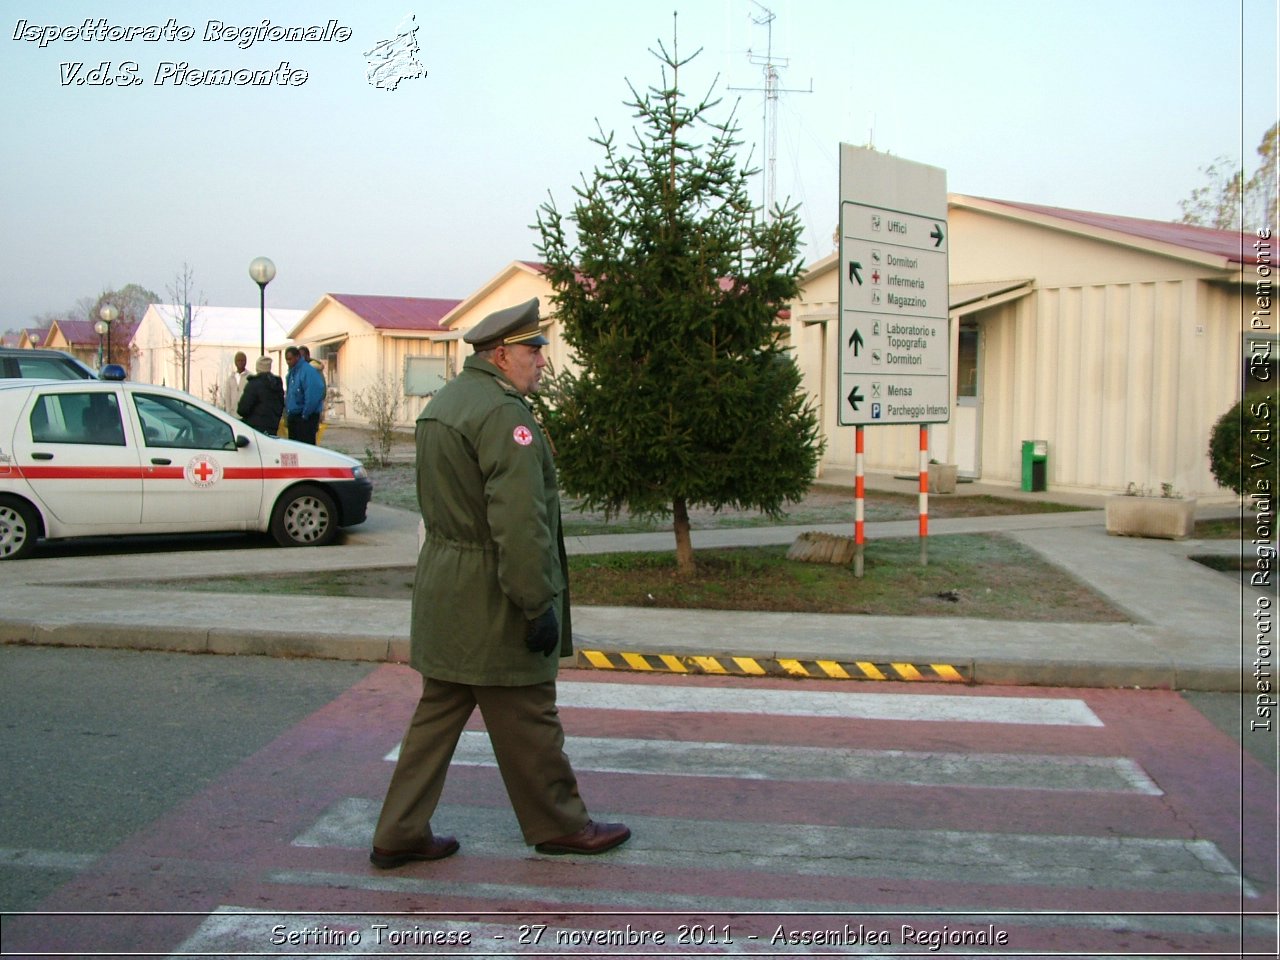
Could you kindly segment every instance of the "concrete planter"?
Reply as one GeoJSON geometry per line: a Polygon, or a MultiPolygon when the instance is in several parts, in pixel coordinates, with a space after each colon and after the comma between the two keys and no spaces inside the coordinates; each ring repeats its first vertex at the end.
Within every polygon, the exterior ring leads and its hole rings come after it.
{"type": "Polygon", "coordinates": [[[1196,498],[1183,499],[1179,498],[1115,495],[1107,498],[1105,505],[1106,529],[1108,534],[1115,535],[1177,540],[1189,538],[1194,532],[1196,498]]]}
{"type": "Polygon", "coordinates": [[[955,492],[957,481],[958,465],[954,464],[930,463],[928,466],[929,492],[935,494],[951,494],[955,492]]]}

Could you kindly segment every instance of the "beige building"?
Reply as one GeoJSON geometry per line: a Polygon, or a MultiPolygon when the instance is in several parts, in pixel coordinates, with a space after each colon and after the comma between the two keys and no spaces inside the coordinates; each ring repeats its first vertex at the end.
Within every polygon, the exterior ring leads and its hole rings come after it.
{"type": "MultiPolygon", "coordinates": [[[[73,320],[61,319],[53,322],[42,346],[49,349],[57,349],[71,354],[84,363],[96,370],[107,362],[105,354],[106,348],[105,339],[96,332],[95,323],[87,320],[73,320]]],[[[125,354],[122,345],[127,344],[133,332],[132,324],[118,322],[113,324],[111,352],[112,358],[119,362],[125,354]]]]}
{"type": "Polygon", "coordinates": [[[327,387],[327,419],[331,421],[365,422],[354,408],[353,398],[364,396],[377,385],[396,386],[399,399],[395,422],[404,426],[413,422],[431,395],[453,372],[452,334],[442,321],[460,301],[447,299],[341,294],[326,294],[288,331],[292,342],[310,347],[312,358],[321,364],[327,387]]]}
{"type": "Polygon", "coordinates": [[[24,328],[19,334],[17,346],[23,349],[46,348],[46,341],[49,332],[48,328],[24,328]]]}
{"type": "MultiPolygon", "coordinates": [[[[959,465],[960,475],[1015,486],[1021,483],[1023,441],[1048,442],[1047,480],[1051,490],[1121,491],[1130,483],[1158,491],[1165,482],[1187,497],[1223,495],[1209,472],[1206,450],[1212,424],[1240,397],[1242,388],[1242,266],[1253,254],[1239,234],[1176,224],[952,195],[949,199],[949,255],[952,412],[950,422],[930,427],[931,457],[959,465]]],[[[801,297],[792,310],[792,343],[806,386],[820,408],[828,445],[819,471],[854,467],[854,428],[837,426],[839,264],[834,254],[812,265],[804,278],[801,297]]],[[[919,430],[911,425],[868,428],[864,461],[868,472],[912,473],[919,467],[919,430]]]]}
{"type": "MultiPolygon", "coordinates": [[[[542,264],[530,261],[513,261],[476,291],[458,304],[444,320],[460,342],[462,334],[494,311],[525,302],[535,297],[539,299],[543,330],[550,342],[543,351],[553,372],[564,369],[572,360],[563,338],[562,326],[555,320],[552,299],[553,289],[542,264]]],[[[460,343],[462,359],[471,352],[469,346],[460,343]]]]}
{"type": "MultiPolygon", "coordinates": [[[[551,287],[540,264],[516,260],[464,300],[337,294],[325,294],[289,333],[294,342],[311,347],[312,357],[322,363],[330,395],[327,415],[331,422],[362,423],[368,421],[355,408],[353,399],[379,384],[398,386],[399,399],[394,422],[402,428],[411,426],[434,392],[457,372],[472,349],[461,340],[465,332],[493,311],[538,297],[545,317],[550,308],[551,287]]],[[[557,323],[552,318],[545,326],[551,342],[544,352],[556,370],[567,361],[567,351],[557,323]]]]}

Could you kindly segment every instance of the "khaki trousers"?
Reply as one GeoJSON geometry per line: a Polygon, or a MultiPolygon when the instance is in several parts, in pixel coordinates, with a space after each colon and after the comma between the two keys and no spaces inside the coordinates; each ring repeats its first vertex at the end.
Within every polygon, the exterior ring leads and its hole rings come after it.
{"type": "Polygon", "coordinates": [[[444,787],[447,771],[463,728],[477,705],[481,711],[503,780],[526,843],[531,845],[576,832],[586,826],[589,818],[568,759],[563,750],[564,734],[558,715],[555,681],[520,687],[474,686],[452,683],[426,677],[423,683],[423,694],[406,733],[374,835],[374,846],[389,850],[413,849],[432,835],[430,822],[444,787]]]}

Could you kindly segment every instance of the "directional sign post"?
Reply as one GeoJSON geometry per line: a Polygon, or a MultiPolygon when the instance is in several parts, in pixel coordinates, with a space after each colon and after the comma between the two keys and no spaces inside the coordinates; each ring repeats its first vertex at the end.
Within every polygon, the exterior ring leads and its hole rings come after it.
{"type": "Polygon", "coordinates": [[[950,347],[947,257],[948,241],[945,171],[865,149],[841,145],[840,425],[923,424],[950,420],[950,347]]]}
{"type": "Polygon", "coordinates": [[[920,517],[921,563],[927,563],[928,425],[950,420],[950,340],[947,254],[948,232],[945,171],[843,143],[840,157],[839,424],[856,427],[855,516],[855,575],[863,576],[863,474],[864,426],[887,424],[917,424],[920,430],[920,517]]]}

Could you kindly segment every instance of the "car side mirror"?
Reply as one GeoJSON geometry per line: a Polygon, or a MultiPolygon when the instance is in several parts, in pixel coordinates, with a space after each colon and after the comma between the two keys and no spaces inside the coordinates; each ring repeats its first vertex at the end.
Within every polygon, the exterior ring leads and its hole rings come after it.
{"type": "Polygon", "coordinates": [[[250,445],[250,438],[244,435],[237,435],[235,441],[236,448],[243,448],[250,445]]]}

